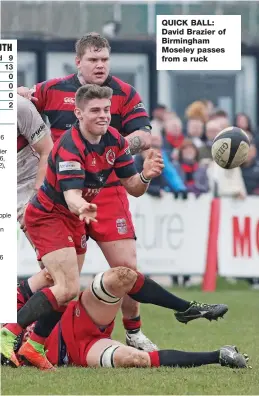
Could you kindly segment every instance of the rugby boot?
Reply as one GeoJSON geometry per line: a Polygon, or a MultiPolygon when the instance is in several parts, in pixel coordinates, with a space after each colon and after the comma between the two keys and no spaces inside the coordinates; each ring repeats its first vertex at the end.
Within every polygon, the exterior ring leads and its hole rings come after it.
{"type": "Polygon", "coordinates": [[[248,364],[247,366],[248,360],[249,360],[248,355],[239,353],[237,348],[234,346],[228,346],[228,345],[221,348],[220,349],[220,356],[219,361],[221,365],[222,366],[226,366],[232,368],[248,368],[248,364]]]}
{"type": "Polygon", "coordinates": [[[219,318],[223,318],[223,317],[228,310],[228,306],[224,304],[206,304],[193,301],[192,301],[190,306],[186,311],[182,312],[176,312],[175,315],[176,318],[179,322],[187,324],[190,321],[200,318],[204,318],[210,320],[216,320],[219,318]]]}
{"type": "Polygon", "coordinates": [[[7,329],[3,327],[1,330],[0,335],[0,345],[1,363],[2,365],[6,365],[11,366],[15,368],[19,366],[19,362],[14,351],[16,346],[17,336],[7,329]]]}
{"type": "Polygon", "coordinates": [[[156,344],[155,344],[147,337],[143,334],[141,330],[137,330],[139,331],[133,333],[127,331],[126,334],[126,343],[127,345],[146,352],[150,352],[159,350],[159,349],[156,344]]]}
{"type": "Polygon", "coordinates": [[[43,345],[29,339],[29,340],[24,343],[21,347],[18,352],[18,357],[22,359],[23,361],[28,362],[32,365],[40,369],[41,370],[50,371],[54,371],[56,370],[54,366],[50,363],[46,356],[46,353],[43,345]]]}

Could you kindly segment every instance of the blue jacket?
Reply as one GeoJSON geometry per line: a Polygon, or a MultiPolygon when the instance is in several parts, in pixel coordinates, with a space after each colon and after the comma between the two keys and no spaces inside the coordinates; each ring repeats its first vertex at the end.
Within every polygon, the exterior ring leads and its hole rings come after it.
{"type": "Polygon", "coordinates": [[[163,175],[167,183],[167,184],[171,191],[178,192],[187,191],[187,189],[184,183],[172,162],[171,161],[166,151],[162,149],[162,155],[164,163],[163,175]]]}

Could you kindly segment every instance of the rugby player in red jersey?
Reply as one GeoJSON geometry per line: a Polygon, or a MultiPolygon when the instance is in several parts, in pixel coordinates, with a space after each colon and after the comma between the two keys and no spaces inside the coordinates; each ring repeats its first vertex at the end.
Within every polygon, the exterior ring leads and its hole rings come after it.
{"type": "MultiPolygon", "coordinates": [[[[79,87],[87,83],[91,83],[111,87],[113,91],[111,110],[111,126],[115,127],[127,139],[132,155],[150,148],[150,122],[140,96],[132,86],[110,74],[110,46],[107,40],[96,33],[89,33],[76,42],[76,65],[79,72],[63,78],[52,79],[36,85],[34,95],[34,102],[39,112],[44,113],[50,121],[52,136],[54,141],[60,137],[76,120],[74,113],[74,103],[75,93],[79,87]]],[[[114,171],[108,179],[105,187],[94,201],[98,206],[98,223],[92,223],[89,227],[89,234],[98,244],[111,267],[120,265],[132,268],[137,268],[135,232],[129,207],[126,190],[121,184],[114,171]]],[[[126,331],[127,343],[142,349],[153,350],[158,348],[140,331],[141,323],[139,312],[139,304],[126,296],[122,303],[123,321],[126,331]]],[[[29,91],[20,86],[18,93],[30,97],[29,91]]]]}
{"type": "MultiPolygon", "coordinates": [[[[48,116],[51,126],[52,135],[54,140],[60,137],[76,120],[74,112],[74,100],[77,89],[86,83],[93,83],[102,86],[109,86],[114,90],[111,102],[111,126],[116,127],[125,138],[133,155],[150,148],[150,122],[140,96],[133,87],[114,76],[110,76],[110,46],[107,40],[96,33],[91,33],[82,37],[76,44],[76,65],[79,72],[63,78],[52,79],[36,85],[33,95],[29,89],[22,87],[18,88],[18,93],[34,100],[34,103],[40,112],[48,116]]],[[[126,192],[114,171],[109,177],[105,186],[93,201],[98,207],[98,222],[93,222],[89,225],[87,233],[97,242],[111,267],[122,266],[136,269],[137,263],[135,233],[126,192]]],[[[126,330],[126,340],[128,345],[148,351],[156,350],[157,346],[148,339],[141,331],[141,322],[139,312],[139,304],[126,295],[122,303],[123,322],[126,330]]],[[[217,308],[213,305],[197,305],[195,307],[195,318],[201,317],[205,312],[214,311],[215,318],[218,314],[217,308]]],[[[189,321],[193,315],[194,303],[190,312],[190,307],[181,313],[181,321],[189,321]]]]}
{"type": "MultiPolygon", "coordinates": [[[[117,130],[109,126],[111,116],[110,112],[112,92],[112,88],[95,85],[86,85],[77,90],[75,114],[79,122],[69,130],[55,143],[48,160],[48,165],[44,183],[28,205],[25,214],[25,224],[33,244],[38,252],[38,256],[54,281],[54,286],[37,291],[18,312],[17,324],[7,324],[1,332],[2,340],[1,350],[2,356],[12,361],[15,366],[19,365],[13,353],[15,341],[18,335],[32,323],[42,316],[63,308],[65,304],[78,295],[80,287],[79,274],[83,263],[87,240],[85,223],[88,225],[96,220],[98,205],[90,203],[103,187],[113,170],[129,194],[137,197],[144,194],[151,179],[161,174],[163,167],[163,163],[161,155],[151,150],[146,159],[143,166],[143,172],[137,173],[132,156],[126,141],[117,130]]],[[[35,350],[35,361],[31,358],[35,347],[30,343],[30,357],[34,364],[42,368],[47,368],[48,362],[44,355],[35,350]]],[[[24,349],[20,354],[24,355],[24,349]]]]}
{"type": "Polygon", "coordinates": [[[53,366],[73,365],[84,367],[104,367],[108,368],[131,367],[192,367],[213,364],[235,368],[247,368],[248,356],[239,352],[235,346],[226,345],[216,350],[208,352],[188,352],[171,349],[149,352],[141,351],[111,339],[115,318],[121,305],[122,298],[127,294],[137,301],[143,303],[149,303],[171,309],[174,304],[174,296],[152,280],[140,273],[124,267],[117,267],[96,275],[91,285],[80,294],[78,301],[70,302],[60,321],[55,327],[46,341],[47,357],[53,366]]]}

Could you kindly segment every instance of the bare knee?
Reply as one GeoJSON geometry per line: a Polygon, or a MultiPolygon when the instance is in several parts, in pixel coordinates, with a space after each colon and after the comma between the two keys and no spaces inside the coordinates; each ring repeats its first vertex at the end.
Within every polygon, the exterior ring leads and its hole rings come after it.
{"type": "Polygon", "coordinates": [[[114,356],[114,363],[115,367],[150,367],[150,358],[147,352],[137,350],[133,348],[129,347],[121,347],[116,350],[114,356]]]}
{"type": "Polygon", "coordinates": [[[105,288],[109,289],[110,292],[119,297],[123,296],[125,294],[130,290],[131,290],[135,283],[137,279],[137,273],[129,268],[123,267],[117,267],[112,269],[111,269],[104,274],[104,280],[105,288]]]}

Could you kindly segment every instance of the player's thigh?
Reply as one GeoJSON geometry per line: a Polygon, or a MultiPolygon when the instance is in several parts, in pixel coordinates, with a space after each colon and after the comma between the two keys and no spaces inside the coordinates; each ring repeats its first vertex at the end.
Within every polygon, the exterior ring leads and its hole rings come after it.
{"type": "Polygon", "coordinates": [[[111,268],[119,266],[127,267],[132,269],[136,269],[137,267],[136,243],[135,239],[121,239],[123,240],[118,240],[107,242],[97,242],[105,257],[111,268]]]}
{"type": "Polygon", "coordinates": [[[89,287],[82,293],[81,298],[81,303],[89,316],[92,320],[97,326],[107,326],[113,321],[117,314],[121,306],[121,300],[113,304],[108,304],[103,302],[95,296],[91,290],[92,286],[89,287]]]}
{"type": "Polygon", "coordinates": [[[94,343],[89,350],[86,358],[88,367],[151,367],[150,359],[148,353],[136,349],[131,347],[126,346],[117,341],[108,339],[101,339],[94,343]]]}

